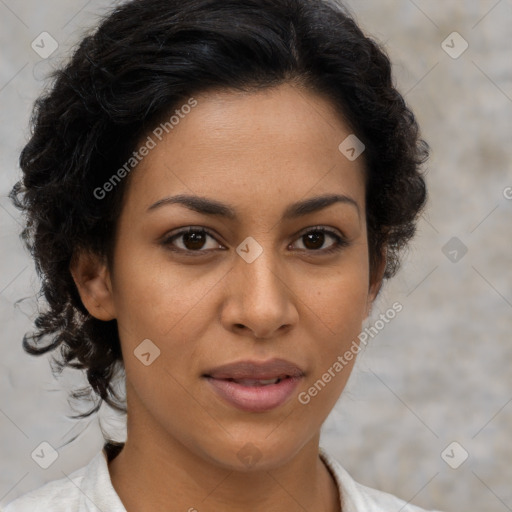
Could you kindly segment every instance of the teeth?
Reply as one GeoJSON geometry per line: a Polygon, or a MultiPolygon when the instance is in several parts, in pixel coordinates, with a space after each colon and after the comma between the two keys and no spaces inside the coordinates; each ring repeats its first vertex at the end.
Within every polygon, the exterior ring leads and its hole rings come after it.
{"type": "Polygon", "coordinates": [[[246,386],[261,386],[270,385],[278,383],[281,379],[279,378],[275,378],[273,379],[262,380],[248,379],[238,379],[233,381],[237,383],[246,386]]]}

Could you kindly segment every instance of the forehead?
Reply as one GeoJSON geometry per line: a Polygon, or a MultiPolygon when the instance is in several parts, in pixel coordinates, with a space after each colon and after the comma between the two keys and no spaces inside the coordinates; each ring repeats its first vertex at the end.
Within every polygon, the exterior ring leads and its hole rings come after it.
{"type": "Polygon", "coordinates": [[[133,172],[127,200],[138,202],[134,207],[146,207],[170,194],[192,194],[216,198],[224,203],[245,205],[250,203],[264,209],[278,204],[295,202],[301,198],[328,193],[343,194],[352,197],[364,208],[364,163],[362,157],[350,162],[338,147],[352,132],[327,99],[307,91],[287,84],[257,92],[216,91],[194,96],[195,107],[169,113],[169,122],[155,127],[149,134],[155,144],[133,172]]]}

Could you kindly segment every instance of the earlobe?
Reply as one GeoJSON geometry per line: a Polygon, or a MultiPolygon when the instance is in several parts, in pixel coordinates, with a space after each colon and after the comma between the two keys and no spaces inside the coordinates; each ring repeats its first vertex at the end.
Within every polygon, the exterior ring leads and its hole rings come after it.
{"type": "Polygon", "coordinates": [[[112,293],[112,289],[110,277],[106,262],[99,255],[83,250],[73,256],[69,268],[84,306],[92,316],[100,320],[107,321],[114,319],[116,317],[112,293]]]}

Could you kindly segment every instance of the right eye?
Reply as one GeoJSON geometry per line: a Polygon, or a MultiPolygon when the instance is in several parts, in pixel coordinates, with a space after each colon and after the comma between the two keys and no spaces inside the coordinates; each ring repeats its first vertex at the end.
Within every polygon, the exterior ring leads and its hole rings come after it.
{"type": "Polygon", "coordinates": [[[206,250],[202,248],[205,244],[208,237],[215,239],[214,235],[204,228],[192,226],[174,233],[171,233],[162,240],[161,244],[172,251],[183,253],[187,253],[194,256],[200,256],[219,248],[218,241],[215,247],[206,250]],[[178,247],[173,243],[177,240],[182,240],[182,247],[178,247]]]}

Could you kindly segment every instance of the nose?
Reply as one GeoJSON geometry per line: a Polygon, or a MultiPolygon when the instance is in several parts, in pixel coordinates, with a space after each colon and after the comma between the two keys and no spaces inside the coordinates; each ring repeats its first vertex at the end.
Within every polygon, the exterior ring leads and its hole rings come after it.
{"type": "Polygon", "coordinates": [[[222,320],[226,328],[239,334],[243,333],[257,339],[268,339],[281,335],[298,322],[298,313],[296,305],[297,297],[294,284],[294,277],[289,270],[280,262],[270,249],[266,249],[255,260],[250,263],[240,256],[235,259],[234,267],[230,273],[222,315],[222,320]]]}

